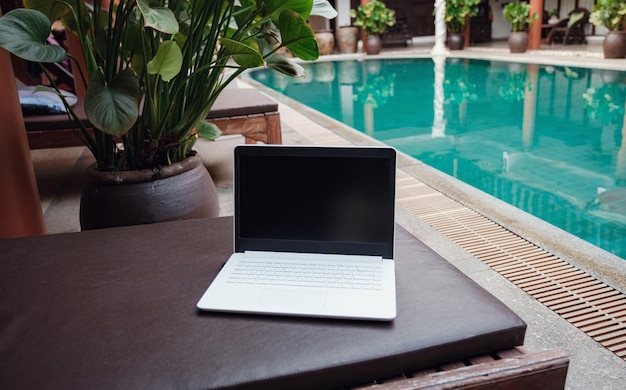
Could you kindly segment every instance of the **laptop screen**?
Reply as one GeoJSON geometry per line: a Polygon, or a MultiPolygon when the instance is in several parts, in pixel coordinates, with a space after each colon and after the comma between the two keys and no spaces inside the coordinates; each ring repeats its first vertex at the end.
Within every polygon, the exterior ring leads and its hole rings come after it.
{"type": "Polygon", "coordinates": [[[235,251],[242,252],[247,250],[372,255],[393,258],[396,153],[394,149],[387,147],[320,147],[257,145],[242,145],[235,148],[235,251]]]}

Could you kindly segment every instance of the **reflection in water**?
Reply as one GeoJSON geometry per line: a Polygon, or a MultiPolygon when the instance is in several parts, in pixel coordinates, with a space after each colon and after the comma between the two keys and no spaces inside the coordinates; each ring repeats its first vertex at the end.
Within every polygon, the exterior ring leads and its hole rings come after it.
{"type": "MultiPolygon", "coordinates": [[[[444,86],[444,104],[448,113],[456,112],[460,127],[465,126],[468,103],[477,99],[475,83],[471,79],[469,73],[469,61],[458,59],[452,59],[446,64],[445,62],[439,66],[445,67],[442,72],[445,74],[444,86]]],[[[434,76],[437,78],[437,74],[434,76]]]]}
{"type": "Polygon", "coordinates": [[[527,75],[524,90],[524,108],[522,128],[522,144],[525,151],[530,151],[533,145],[535,134],[535,128],[537,104],[537,92],[538,70],[539,66],[536,64],[528,64],[526,73],[527,75]]]}
{"type": "MultiPolygon", "coordinates": [[[[444,83],[445,87],[445,104],[461,104],[476,100],[478,97],[476,94],[476,86],[469,77],[468,63],[464,61],[450,63],[444,70],[445,74],[445,79],[444,83]]],[[[445,60],[441,66],[445,66],[445,60]]]]}
{"type": "Polygon", "coordinates": [[[432,137],[445,137],[445,129],[446,123],[444,117],[444,100],[445,66],[446,58],[443,56],[433,56],[434,68],[434,91],[433,108],[434,116],[432,128],[432,137]]]}
{"type": "Polygon", "coordinates": [[[526,80],[526,69],[518,65],[522,64],[513,64],[516,66],[509,66],[509,71],[506,76],[506,82],[500,85],[499,94],[505,101],[514,102],[520,102],[524,100],[526,87],[525,88],[526,80]]]}
{"type": "Polygon", "coordinates": [[[622,72],[555,66],[434,57],[423,59],[372,60],[317,63],[307,66],[308,77],[297,81],[265,70],[253,72],[252,77],[292,98],[393,146],[436,168],[626,259],[626,133],[625,126],[626,74],[622,72]]]}
{"type": "Polygon", "coordinates": [[[365,133],[369,135],[373,134],[375,130],[375,109],[385,105],[394,96],[395,80],[395,74],[387,72],[381,73],[382,63],[378,60],[372,60],[364,63],[363,81],[362,84],[355,87],[353,98],[356,102],[362,104],[362,108],[364,113],[365,133]]]}
{"type": "Polygon", "coordinates": [[[601,121],[605,125],[616,124],[624,119],[624,104],[625,98],[623,85],[615,83],[601,85],[599,88],[593,87],[588,88],[582,95],[585,103],[584,106],[592,119],[601,121]]]}
{"type": "Polygon", "coordinates": [[[395,74],[390,74],[377,72],[372,74],[368,73],[362,84],[355,87],[354,99],[364,105],[371,105],[373,109],[384,105],[394,96],[395,82],[395,74]]]}

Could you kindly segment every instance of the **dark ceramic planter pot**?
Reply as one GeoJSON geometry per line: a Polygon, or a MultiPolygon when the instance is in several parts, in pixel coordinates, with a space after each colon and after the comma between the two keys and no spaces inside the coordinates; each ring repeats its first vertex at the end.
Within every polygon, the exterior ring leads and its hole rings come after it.
{"type": "Polygon", "coordinates": [[[365,49],[367,54],[370,55],[375,55],[380,53],[382,45],[382,42],[380,36],[376,35],[372,35],[374,36],[367,36],[365,42],[365,49]]]}
{"type": "Polygon", "coordinates": [[[219,217],[219,202],[214,182],[199,157],[194,156],[161,169],[150,169],[134,171],[112,172],[97,171],[94,165],[87,170],[88,180],[81,197],[80,210],[80,222],[82,230],[87,230],[161,222],[186,219],[209,218],[219,217]]]}
{"type": "Polygon", "coordinates": [[[610,59],[621,58],[626,58],[626,32],[620,31],[609,31],[605,37],[603,41],[603,50],[604,58],[610,59]]]}
{"type": "Polygon", "coordinates": [[[508,42],[509,48],[511,53],[523,53],[527,51],[529,43],[528,33],[524,31],[520,31],[516,32],[511,32],[510,37],[509,35],[508,42]]]}
{"type": "Polygon", "coordinates": [[[447,41],[448,49],[451,50],[462,50],[464,47],[464,43],[465,39],[463,34],[461,33],[449,33],[447,36],[447,41]]]}

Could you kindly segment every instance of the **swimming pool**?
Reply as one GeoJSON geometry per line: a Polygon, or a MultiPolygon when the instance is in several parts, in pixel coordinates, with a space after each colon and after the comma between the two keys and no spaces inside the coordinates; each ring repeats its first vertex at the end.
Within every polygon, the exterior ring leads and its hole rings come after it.
{"type": "Polygon", "coordinates": [[[626,135],[624,111],[626,92],[626,73],[618,71],[466,59],[449,59],[435,65],[430,58],[353,60],[307,63],[307,78],[292,79],[267,70],[251,72],[252,79],[400,150],[433,167],[513,205],[626,260],[626,135]]]}

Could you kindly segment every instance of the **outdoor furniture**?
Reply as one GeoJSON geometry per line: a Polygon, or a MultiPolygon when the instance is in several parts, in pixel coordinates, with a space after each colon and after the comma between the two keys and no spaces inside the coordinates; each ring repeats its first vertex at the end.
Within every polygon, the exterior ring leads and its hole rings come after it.
{"type": "MultiPolygon", "coordinates": [[[[526,324],[506,306],[403,229],[397,227],[396,260],[398,317],[392,322],[356,321],[198,312],[194,306],[232,251],[232,218],[182,221],[73,233],[0,240],[0,319],[0,377],[5,388],[194,388],[315,389],[355,387],[439,366],[451,374],[465,375],[472,369],[456,368],[456,362],[473,362],[487,376],[464,381],[496,379],[496,372],[515,380],[545,375],[539,388],[549,388],[555,382],[564,383],[568,359],[562,354],[549,358],[510,349],[523,343],[526,324]],[[498,353],[503,359],[493,362],[498,353]],[[508,365],[507,371],[496,369],[508,365]]],[[[430,381],[438,380],[436,374],[428,374],[430,381]]],[[[381,388],[395,388],[392,381],[381,388]]]]}
{"type": "Polygon", "coordinates": [[[386,28],[381,37],[382,41],[382,45],[385,47],[400,46],[407,46],[407,43],[411,40],[412,36],[408,28],[407,19],[402,9],[394,9],[396,16],[396,21],[394,25],[390,27],[386,28]]]}
{"type": "MultiPolygon", "coordinates": [[[[218,125],[225,135],[234,134],[240,134],[244,136],[246,143],[254,143],[258,141],[270,144],[282,144],[280,120],[277,102],[253,88],[226,88],[219,96],[206,119],[218,125]]],[[[24,117],[26,129],[31,149],[64,147],[84,145],[75,133],[75,123],[65,114],[55,114],[53,115],[33,115],[24,117]]],[[[78,102],[74,109],[88,127],[91,126],[86,117],[83,107],[83,99],[79,98],[78,102]]]]}
{"type": "Polygon", "coordinates": [[[282,144],[282,137],[280,119],[277,102],[253,88],[226,88],[221,93],[209,112],[207,119],[217,125],[222,131],[224,135],[239,134],[244,136],[246,143],[262,142],[268,144],[282,144]]]}
{"type": "Polygon", "coordinates": [[[409,374],[404,377],[391,379],[377,384],[355,388],[352,390],[388,390],[455,389],[490,390],[564,389],[569,363],[569,356],[562,350],[558,349],[539,352],[528,352],[524,348],[518,347],[492,354],[479,356],[468,360],[455,362],[409,374]]]}
{"type": "Polygon", "coordinates": [[[565,45],[576,43],[579,44],[586,44],[587,42],[584,29],[588,21],[590,12],[584,8],[576,8],[568,14],[568,18],[560,21],[551,28],[547,36],[546,41],[548,44],[561,43],[565,45]]]}
{"type": "Polygon", "coordinates": [[[541,25],[541,36],[542,42],[547,42],[547,37],[556,24],[552,24],[546,23],[541,25]]]}

